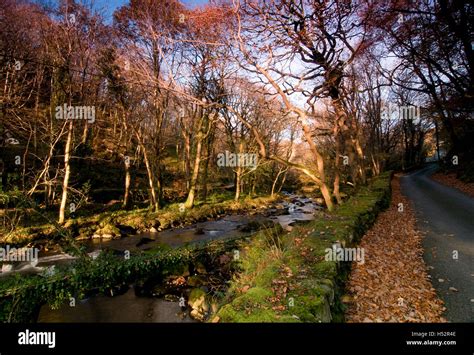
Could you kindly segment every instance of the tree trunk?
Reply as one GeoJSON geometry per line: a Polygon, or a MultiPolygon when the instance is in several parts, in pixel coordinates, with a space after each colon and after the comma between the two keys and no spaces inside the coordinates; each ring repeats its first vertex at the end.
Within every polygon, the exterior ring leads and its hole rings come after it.
{"type": "MultiPolygon", "coordinates": [[[[241,192],[242,168],[239,163],[235,172],[236,174],[236,187],[234,199],[236,201],[238,201],[240,197],[241,192]]],[[[240,139],[238,153],[239,155],[244,152],[243,151],[244,147],[243,148],[242,136],[240,139]]]]}
{"type": "MultiPolygon", "coordinates": [[[[83,131],[82,136],[81,142],[84,146],[85,145],[87,141],[88,129],[88,123],[87,119],[84,123],[83,131]]],[[[114,123],[114,127],[116,126],[114,123]]]]}
{"type": "MultiPolygon", "coordinates": [[[[271,193],[271,197],[273,197],[275,193],[276,186],[279,178],[281,174],[283,174],[287,174],[286,173],[288,169],[287,167],[284,169],[280,167],[276,177],[275,178],[272,184],[271,193]]],[[[284,182],[285,176],[285,175],[284,176],[282,180],[282,184],[284,182]]],[[[282,186],[281,184],[280,188],[281,190],[281,186],[282,186]]]]}
{"type": "Polygon", "coordinates": [[[335,140],[335,176],[333,186],[333,193],[335,197],[338,204],[342,204],[342,200],[340,194],[340,154],[341,154],[340,150],[340,146],[339,127],[337,121],[335,123],[333,132],[335,140]]]}
{"type": "Polygon", "coordinates": [[[372,172],[373,176],[377,176],[379,175],[381,170],[380,167],[380,163],[378,159],[379,158],[376,158],[374,153],[371,153],[372,157],[372,167],[373,165],[372,172]]]}
{"type": "Polygon", "coordinates": [[[159,210],[159,205],[156,194],[154,181],[153,174],[149,160],[148,154],[146,149],[144,145],[142,145],[143,154],[146,168],[150,190],[150,194],[151,200],[150,202],[156,212],[157,211],[159,210]]]}
{"type": "Polygon", "coordinates": [[[239,200],[241,192],[241,177],[242,169],[241,167],[237,167],[237,169],[235,172],[236,176],[235,183],[235,193],[234,200],[237,201],[239,200]]]}
{"type": "Polygon", "coordinates": [[[65,162],[65,173],[63,182],[63,186],[62,195],[59,214],[59,224],[64,223],[65,217],[65,211],[67,199],[68,192],[68,188],[70,173],[70,152],[72,144],[73,122],[72,120],[69,124],[69,128],[68,133],[65,149],[64,164],[65,162]]]}
{"type": "Polygon", "coordinates": [[[184,137],[184,143],[185,145],[184,150],[185,166],[186,186],[186,190],[190,191],[189,190],[190,188],[191,174],[191,162],[190,164],[191,158],[191,147],[190,138],[187,134],[184,137]]]}
{"type": "Polygon", "coordinates": [[[436,145],[437,157],[437,161],[440,162],[440,151],[439,136],[439,132],[437,119],[435,117],[434,121],[435,125],[435,129],[436,145]]]}
{"type": "Polygon", "coordinates": [[[197,184],[200,166],[201,159],[201,155],[203,136],[201,130],[197,135],[197,139],[196,154],[194,164],[193,171],[191,179],[190,186],[186,202],[184,203],[185,208],[192,208],[194,204],[197,184]]]}
{"type": "Polygon", "coordinates": [[[336,198],[338,204],[342,204],[342,199],[340,195],[340,176],[339,171],[336,171],[335,176],[333,188],[333,193],[336,198]]]}
{"type": "Polygon", "coordinates": [[[130,169],[130,162],[129,157],[124,158],[125,176],[125,190],[124,194],[123,205],[122,203],[123,208],[127,208],[129,204],[129,193],[131,180],[130,169]]]}
{"type": "Polygon", "coordinates": [[[326,181],[324,162],[323,158],[318,151],[314,142],[313,142],[310,130],[306,122],[306,117],[301,115],[300,116],[302,122],[303,132],[304,136],[310,146],[311,150],[316,161],[320,182],[320,190],[323,196],[327,209],[331,212],[334,208],[334,203],[333,205],[331,194],[328,188],[326,181]]]}

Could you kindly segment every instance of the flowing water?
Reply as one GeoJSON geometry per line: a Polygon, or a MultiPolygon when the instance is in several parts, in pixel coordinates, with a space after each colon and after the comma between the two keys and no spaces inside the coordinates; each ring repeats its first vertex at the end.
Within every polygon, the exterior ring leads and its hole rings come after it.
{"type": "MultiPolygon", "coordinates": [[[[248,226],[270,221],[278,223],[286,230],[291,230],[295,224],[315,219],[315,213],[322,208],[314,200],[286,193],[287,201],[282,201],[268,208],[265,212],[252,215],[228,215],[220,219],[203,222],[181,228],[170,229],[155,233],[150,232],[127,236],[113,240],[105,240],[95,239],[85,242],[88,253],[93,257],[99,254],[102,249],[109,249],[119,251],[147,250],[159,246],[179,247],[188,244],[248,235],[256,232],[248,226]]],[[[38,322],[193,322],[185,308],[181,308],[177,300],[166,300],[162,298],[137,296],[132,285],[126,293],[112,297],[101,295],[91,297],[77,302],[74,308],[67,304],[54,311],[47,305],[42,306],[38,318],[38,322]]],[[[41,255],[37,264],[18,263],[1,274],[8,274],[12,272],[33,273],[41,272],[56,265],[70,263],[74,261],[73,257],[67,254],[41,255]]]]}
{"type": "Polygon", "coordinates": [[[75,307],[71,307],[67,304],[56,310],[52,310],[47,306],[43,306],[40,311],[38,318],[38,322],[82,323],[83,322],[162,322],[197,322],[189,316],[187,310],[183,311],[179,304],[179,301],[170,301],[160,298],[136,296],[133,288],[130,288],[125,294],[113,297],[109,296],[100,295],[85,299],[78,302],[75,307]]]}

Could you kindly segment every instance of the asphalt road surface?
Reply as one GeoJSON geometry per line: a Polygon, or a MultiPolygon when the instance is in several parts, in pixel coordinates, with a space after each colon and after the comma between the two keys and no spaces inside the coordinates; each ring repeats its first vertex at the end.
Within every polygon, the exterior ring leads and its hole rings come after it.
{"type": "Polygon", "coordinates": [[[441,299],[445,301],[447,310],[445,316],[449,322],[474,322],[474,199],[453,188],[448,187],[431,180],[429,176],[438,169],[436,165],[432,164],[424,168],[401,178],[402,191],[411,201],[416,210],[417,228],[425,234],[423,241],[425,262],[429,269],[433,285],[441,299]]]}

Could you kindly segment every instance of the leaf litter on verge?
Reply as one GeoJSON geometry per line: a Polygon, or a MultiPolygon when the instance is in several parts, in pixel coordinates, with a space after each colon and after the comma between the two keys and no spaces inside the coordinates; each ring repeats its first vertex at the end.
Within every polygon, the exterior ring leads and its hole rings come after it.
{"type": "Polygon", "coordinates": [[[398,176],[392,180],[392,202],[390,208],[379,215],[376,222],[363,238],[359,247],[364,248],[366,257],[363,264],[353,263],[351,273],[347,285],[348,296],[345,300],[350,300],[346,314],[346,321],[351,322],[447,322],[441,315],[445,309],[443,301],[439,299],[430,281],[426,266],[423,260],[423,250],[421,242],[421,235],[415,228],[415,216],[408,199],[401,194],[398,176]],[[401,201],[405,207],[402,213],[398,212],[398,205],[401,201]]]}

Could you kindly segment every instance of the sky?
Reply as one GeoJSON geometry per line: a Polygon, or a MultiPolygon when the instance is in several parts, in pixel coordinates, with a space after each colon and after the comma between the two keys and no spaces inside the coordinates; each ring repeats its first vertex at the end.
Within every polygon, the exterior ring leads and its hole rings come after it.
{"type": "MultiPolygon", "coordinates": [[[[107,20],[109,21],[111,19],[112,15],[116,8],[120,7],[129,2],[128,0],[96,0],[94,1],[96,9],[103,9],[107,20]]],[[[180,0],[185,4],[191,7],[191,8],[197,6],[205,4],[209,1],[205,0],[180,0]]]]}

